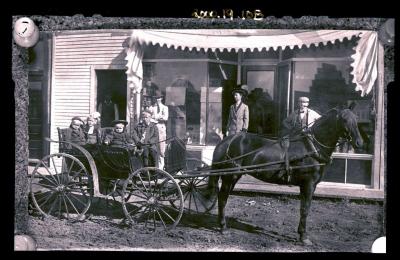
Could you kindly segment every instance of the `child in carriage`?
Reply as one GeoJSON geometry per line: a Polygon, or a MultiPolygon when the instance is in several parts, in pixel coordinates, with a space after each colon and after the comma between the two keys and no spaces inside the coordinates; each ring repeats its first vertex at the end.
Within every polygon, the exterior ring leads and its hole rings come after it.
{"type": "Polygon", "coordinates": [[[151,122],[152,114],[152,110],[145,109],[142,113],[142,119],[143,121],[136,126],[132,134],[134,142],[138,148],[143,150],[142,159],[143,157],[143,164],[145,167],[150,166],[159,167],[159,133],[157,127],[155,123],[151,122]]]}
{"type": "Polygon", "coordinates": [[[112,147],[134,148],[134,142],[132,138],[129,133],[126,132],[125,128],[128,123],[127,121],[123,120],[115,120],[111,123],[114,127],[112,133],[106,135],[104,142],[104,144],[109,145],[112,147]]]}
{"type": "Polygon", "coordinates": [[[97,124],[96,125],[96,120],[93,115],[87,118],[87,122],[85,126],[84,127],[84,131],[87,142],[87,143],[89,146],[94,145],[98,143],[98,139],[101,135],[100,134],[100,130],[97,124]]]}
{"type": "Polygon", "coordinates": [[[82,126],[84,123],[80,117],[76,116],[71,119],[71,123],[69,127],[66,131],[65,133],[64,140],[73,143],[80,145],[85,145],[86,143],[86,139],[82,126]]]}

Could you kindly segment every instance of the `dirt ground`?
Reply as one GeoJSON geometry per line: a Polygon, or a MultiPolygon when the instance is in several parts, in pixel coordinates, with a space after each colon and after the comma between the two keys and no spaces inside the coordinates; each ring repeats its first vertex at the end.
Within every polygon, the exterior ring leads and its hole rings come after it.
{"type": "Polygon", "coordinates": [[[120,250],[143,251],[231,251],[266,252],[370,252],[373,241],[382,235],[382,224],[383,211],[382,202],[337,200],[314,198],[311,208],[307,227],[310,238],[314,244],[310,246],[304,246],[297,241],[297,230],[300,202],[297,196],[285,196],[236,193],[229,198],[226,210],[229,231],[223,235],[218,230],[216,208],[209,214],[184,214],[178,226],[174,229],[167,232],[163,230],[150,231],[141,226],[131,226],[126,224],[121,205],[107,206],[105,202],[100,200],[93,203],[88,213],[89,217],[82,222],[71,222],[66,220],[50,219],[44,220],[33,213],[29,219],[30,235],[36,240],[38,250],[120,250]]]}

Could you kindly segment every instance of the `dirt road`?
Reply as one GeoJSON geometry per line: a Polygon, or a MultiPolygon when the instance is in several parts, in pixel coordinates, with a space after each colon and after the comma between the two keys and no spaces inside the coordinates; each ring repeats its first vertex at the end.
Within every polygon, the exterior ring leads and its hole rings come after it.
{"type": "Polygon", "coordinates": [[[223,235],[218,232],[218,226],[216,220],[216,208],[209,214],[184,214],[179,224],[174,230],[167,232],[162,230],[150,231],[141,226],[129,226],[122,220],[124,216],[120,205],[108,208],[103,200],[92,205],[89,214],[89,218],[82,222],[71,223],[65,220],[48,219],[44,221],[39,217],[34,215],[29,218],[30,234],[37,242],[38,250],[121,250],[144,251],[236,251],[259,252],[370,252],[373,241],[382,235],[382,202],[376,202],[318,199],[313,200],[307,226],[310,237],[314,244],[310,246],[304,246],[297,241],[298,236],[296,232],[298,223],[300,202],[297,197],[281,196],[240,195],[236,194],[229,198],[226,210],[229,231],[223,235]]]}

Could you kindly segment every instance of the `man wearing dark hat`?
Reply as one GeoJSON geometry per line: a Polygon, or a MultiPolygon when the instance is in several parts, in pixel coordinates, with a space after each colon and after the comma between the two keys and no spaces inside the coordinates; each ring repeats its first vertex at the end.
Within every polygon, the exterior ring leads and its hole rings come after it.
{"type": "Polygon", "coordinates": [[[132,136],[134,141],[136,145],[139,149],[143,149],[143,163],[145,167],[150,165],[150,159],[153,163],[152,166],[159,167],[158,158],[158,154],[159,154],[158,150],[159,136],[157,126],[151,120],[152,114],[152,110],[147,109],[142,112],[142,122],[137,125],[134,130],[132,136]]]}
{"type": "Polygon", "coordinates": [[[98,111],[101,115],[102,119],[101,122],[101,126],[103,127],[107,127],[112,126],[112,121],[114,120],[118,120],[119,118],[119,112],[117,104],[113,102],[111,98],[111,94],[107,93],[104,98],[103,102],[100,103],[98,107],[98,111]]]}
{"type": "Polygon", "coordinates": [[[129,145],[133,147],[134,143],[133,139],[131,138],[130,134],[125,131],[125,128],[128,123],[127,121],[123,120],[114,120],[112,123],[113,127],[114,125],[114,129],[111,134],[106,135],[104,142],[107,146],[108,145],[115,147],[122,147],[129,148],[129,145]]]}
{"type": "Polygon", "coordinates": [[[149,108],[152,112],[152,119],[151,121],[155,123],[157,127],[160,141],[159,146],[160,155],[159,158],[159,163],[160,169],[164,169],[164,161],[166,144],[164,140],[166,140],[166,125],[169,115],[168,106],[162,104],[162,100],[163,96],[162,92],[160,90],[156,90],[154,96],[153,96],[156,101],[154,105],[149,108]]]}
{"type": "Polygon", "coordinates": [[[247,105],[242,102],[244,98],[247,94],[246,85],[242,85],[241,87],[236,88],[232,90],[232,94],[236,102],[230,107],[227,128],[226,136],[233,135],[242,131],[246,133],[248,128],[249,122],[249,109],[247,105]]]}
{"type": "Polygon", "coordinates": [[[84,132],[82,126],[84,123],[80,117],[76,116],[71,119],[71,123],[69,127],[65,132],[64,140],[70,142],[80,145],[85,145],[86,143],[85,133],[84,132]]]}

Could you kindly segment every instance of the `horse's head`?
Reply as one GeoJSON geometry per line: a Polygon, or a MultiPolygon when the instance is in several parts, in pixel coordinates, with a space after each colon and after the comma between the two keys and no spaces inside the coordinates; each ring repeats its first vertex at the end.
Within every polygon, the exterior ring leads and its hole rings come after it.
{"type": "Polygon", "coordinates": [[[338,113],[338,117],[339,127],[341,127],[341,129],[340,133],[342,133],[341,137],[343,137],[353,145],[353,147],[359,148],[363,146],[363,140],[359,131],[357,121],[357,116],[353,113],[351,109],[343,109],[338,113]]]}

